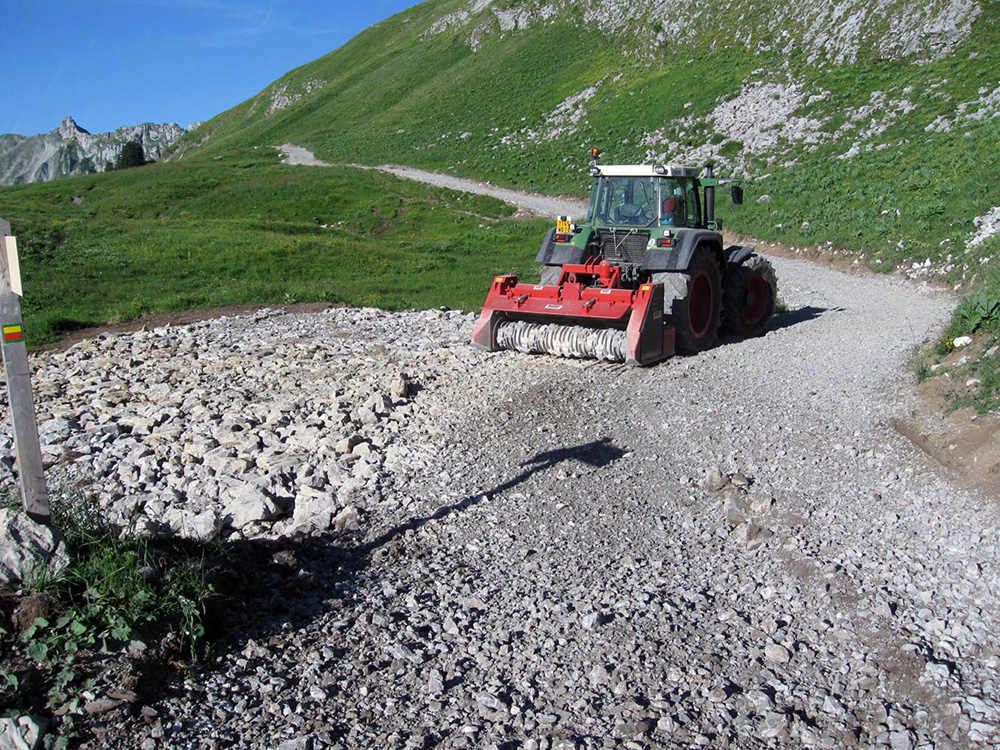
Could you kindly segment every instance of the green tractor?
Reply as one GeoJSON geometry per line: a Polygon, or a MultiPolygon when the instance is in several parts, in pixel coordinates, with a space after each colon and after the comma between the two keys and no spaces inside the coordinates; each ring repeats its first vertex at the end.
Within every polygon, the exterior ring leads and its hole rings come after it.
{"type": "MultiPolygon", "coordinates": [[[[777,283],[772,265],[749,246],[724,246],[721,221],[715,217],[715,192],[720,183],[708,165],[704,171],[686,166],[652,165],[594,165],[590,168],[593,182],[587,214],[581,223],[562,216],[546,235],[535,260],[542,265],[540,285],[517,284],[515,276],[496,278],[472,341],[484,349],[511,349],[650,364],[674,353],[693,354],[714,346],[721,329],[740,337],[760,336],[767,331],[775,310],[777,283]]],[[[742,187],[732,182],[733,202],[742,203],[742,187]]]]}

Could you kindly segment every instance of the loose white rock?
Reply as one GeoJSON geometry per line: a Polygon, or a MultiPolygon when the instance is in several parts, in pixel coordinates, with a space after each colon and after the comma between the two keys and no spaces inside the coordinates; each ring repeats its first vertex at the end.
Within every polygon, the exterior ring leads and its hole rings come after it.
{"type": "Polygon", "coordinates": [[[16,586],[22,583],[30,583],[41,577],[54,577],[70,562],[62,538],[48,526],[38,523],[22,512],[0,508],[0,583],[16,586]]]}

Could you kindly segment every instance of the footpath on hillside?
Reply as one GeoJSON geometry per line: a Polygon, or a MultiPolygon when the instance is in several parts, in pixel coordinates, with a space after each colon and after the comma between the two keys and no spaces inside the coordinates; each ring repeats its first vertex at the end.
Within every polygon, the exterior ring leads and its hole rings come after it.
{"type": "MultiPolygon", "coordinates": [[[[492,196],[541,217],[553,219],[560,215],[583,216],[587,207],[585,202],[572,197],[555,197],[504,188],[472,179],[436,173],[411,167],[395,165],[384,165],[373,167],[355,164],[344,165],[364,169],[374,169],[392,174],[402,178],[459,191],[492,196]]],[[[307,149],[289,143],[279,147],[285,163],[294,165],[332,167],[337,165],[319,160],[307,149]]]]}

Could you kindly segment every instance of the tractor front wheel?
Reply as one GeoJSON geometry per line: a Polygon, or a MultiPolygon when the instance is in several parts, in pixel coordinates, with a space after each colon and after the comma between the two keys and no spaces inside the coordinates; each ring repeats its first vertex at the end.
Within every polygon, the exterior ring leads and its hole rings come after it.
{"type": "Polygon", "coordinates": [[[664,309],[670,316],[671,322],[675,329],[676,349],[683,354],[695,354],[713,346],[717,338],[721,318],[722,296],[720,268],[714,252],[706,246],[699,246],[695,250],[687,273],[667,273],[653,274],[652,282],[664,284],[664,309]]]}
{"type": "Polygon", "coordinates": [[[726,330],[740,337],[754,337],[762,335],[768,328],[774,313],[777,294],[777,285],[775,272],[770,262],[758,255],[753,255],[742,264],[728,271],[724,284],[724,303],[723,322],[726,330]]]}

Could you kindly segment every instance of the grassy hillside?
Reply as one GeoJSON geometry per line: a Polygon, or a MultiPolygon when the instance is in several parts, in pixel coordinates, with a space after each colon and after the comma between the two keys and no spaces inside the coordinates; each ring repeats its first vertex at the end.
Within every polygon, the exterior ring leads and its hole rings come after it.
{"type": "Polygon", "coordinates": [[[376,172],[353,169],[312,169],[281,166],[273,149],[234,153],[210,162],[158,165],[119,172],[2,189],[0,209],[18,237],[26,295],[23,302],[28,344],[40,344],[74,328],[132,319],[143,314],[235,304],[329,301],[396,309],[447,306],[477,310],[495,273],[530,270],[543,223],[503,221],[510,208],[496,200],[428,188],[376,172]]]}
{"type": "Polygon", "coordinates": [[[934,14],[948,14],[950,3],[885,0],[874,5],[848,0],[837,6],[845,19],[864,18],[864,32],[849,44],[828,3],[810,3],[796,15],[762,3],[715,0],[677,32],[653,5],[637,4],[627,21],[600,17],[613,2],[555,3],[546,18],[535,1],[474,3],[432,0],[371,28],[340,49],[285,76],[252,99],[210,121],[180,145],[183,160],[208,158],[232,149],[292,142],[311,147],[320,157],[334,162],[404,163],[551,193],[584,193],[587,147],[600,144],[611,163],[656,159],[719,164],[722,173],[748,177],[748,206],[725,214],[732,228],[760,237],[800,244],[830,243],[863,253],[876,270],[930,259],[935,272],[957,283],[979,271],[979,258],[961,258],[975,218],[1000,202],[995,146],[1000,137],[1000,5],[985,2],[947,23],[969,29],[942,50],[934,14]],[[809,23],[817,18],[828,39],[818,41],[809,23]]]}

